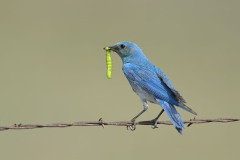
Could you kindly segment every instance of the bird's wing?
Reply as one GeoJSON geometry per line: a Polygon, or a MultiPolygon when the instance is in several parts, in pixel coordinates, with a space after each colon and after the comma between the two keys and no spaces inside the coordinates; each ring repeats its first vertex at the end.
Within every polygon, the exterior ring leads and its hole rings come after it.
{"type": "Polygon", "coordinates": [[[151,95],[152,95],[159,99],[163,100],[172,104],[176,105],[179,103],[178,102],[171,90],[169,88],[163,81],[161,81],[156,73],[153,69],[140,68],[140,67],[134,64],[128,63],[125,64],[124,63],[122,69],[126,77],[129,81],[131,83],[140,87],[145,91],[151,95]]]}
{"type": "Polygon", "coordinates": [[[168,78],[164,73],[165,72],[162,72],[159,68],[155,66],[155,70],[159,78],[160,79],[165,83],[175,96],[178,101],[183,104],[187,102],[186,101],[174,87],[170,80],[168,78]]]}

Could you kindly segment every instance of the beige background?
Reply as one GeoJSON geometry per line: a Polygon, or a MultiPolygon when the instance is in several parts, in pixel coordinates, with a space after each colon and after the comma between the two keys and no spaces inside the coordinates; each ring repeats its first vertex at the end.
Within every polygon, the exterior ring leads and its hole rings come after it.
{"type": "MultiPolygon", "coordinates": [[[[112,54],[113,62],[113,71],[112,80],[108,80],[105,76],[105,57],[103,47],[125,40],[136,42],[144,51],[150,60],[165,72],[188,102],[188,105],[198,112],[198,118],[213,118],[226,117],[239,118],[240,60],[240,2],[232,0],[227,1],[219,0],[146,1],[140,0],[131,1],[123,0],[119,1],[43,0],[39,1],[27,0],[0,0],[0,101],[0,125],[11,125],[15,123],[35,123],[70,122],[82,120],[97,120],[101,117],[107,121],[129,120],[142,109],[139,99],[132,91],[121,70],[121,60],[116,54],[112,54]]],[[[240,122],[224,124],[216,123],[212,124],[196,125],[185,129],[181,137],[172,126],[159,126],[159,129],[152,130],[150,126],[139,126],[135,132],[128,131],[123,127],[75,127],[60,129],[40,129],[16,131],[6,131],[0,133],[0,145],[1,159],[37,160],[48,159],[56,160],[89,159],[114,159],[118,160],[129,159],[176,159],[180,160],[225,159],[239,159],[240,154],[239,149],[240,122]]],[[[150,104],[150,109],[138,120],[149,120],[156,116],[161,109],[158,105],[150,104]]],[[[188,120],[194,116],[179,109],[183,119],[188,120]]],[[[167,120],[165,113],[162,119],[167,120]]]]}

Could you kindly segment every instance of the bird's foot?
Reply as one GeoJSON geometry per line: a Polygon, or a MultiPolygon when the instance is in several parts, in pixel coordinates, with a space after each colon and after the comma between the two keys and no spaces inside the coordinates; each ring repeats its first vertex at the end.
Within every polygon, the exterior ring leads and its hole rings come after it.
{"type": "Polygon", "coordinates": [[[128,128],[132,131],[136,130],[136,126],[135,119],[133,119],[130,121],[134,123],[133,124],[128,126],[127,125],[127,130],[128,128]]]}
{"type": "Polygon", "coordinates": [[[157,120],[159,119],[152,119],[154,120],[149,121],[153,123],[152,128],[153,129],[154,129],[158,128],[157,124],[157,120]]]}

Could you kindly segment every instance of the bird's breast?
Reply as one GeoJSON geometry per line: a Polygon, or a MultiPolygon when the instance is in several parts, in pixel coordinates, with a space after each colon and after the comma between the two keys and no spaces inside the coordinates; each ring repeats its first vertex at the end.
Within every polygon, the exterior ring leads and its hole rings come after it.
{"type": "Polygon", "coordinates": [[[133,82],[130,82],[130,84],[133,90],[140,98],[150,102],[153,103],[157,103],[155,97],[151,94],[150,94],[147,92],[142,88],[133,82]]]}

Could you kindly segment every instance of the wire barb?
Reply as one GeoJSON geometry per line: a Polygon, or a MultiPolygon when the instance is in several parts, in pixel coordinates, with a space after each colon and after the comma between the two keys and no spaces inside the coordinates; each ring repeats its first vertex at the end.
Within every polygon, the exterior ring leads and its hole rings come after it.
{"type": "MultiPolygon", "coordinates": [[[[103,118],[101,118],[97,121],[81,121],[69,123],[61,123],[41,124],[29,124],[15,123],[14,125],[10,126],[0,126],[0,131],[13,130],[33,129],[40,128],[60,128],[76,126],[102,126],[104,129],[104,126],[110,125],[111,126],[123,126],[127,127],[135,125],[152,125],[152,121],[140,121],[135,123],[130,121],[120,121],[106,122],[101,119],[103,118]]],[[[188,127],[193,124],[200,124],[217,122],[224,123],[235,122],[240,121],[240,119],[232,118],[228,118],[208,119],[199,119],[193,118],[188,121],[184,121],[185,125],[186,123],[188,127]]],[[[172,125],[171,121],[158,121],[157,124],[170,125],[172,125]]]]}
{"type": "Polygon", "coordinates": [[[101,119],[100,117],[99,121],[101,124],[102,128],[104,128],[104,125],[102,117],[101,119]]]}
{"type": "MultiPolygon", "coordinates": [[[[190,123],[186,126],[189,127],[194,123],[190,123]]],[[[190,121],[194,121],[196,118],[195,116],[192,120],[191,118],[190,121]]]]}

